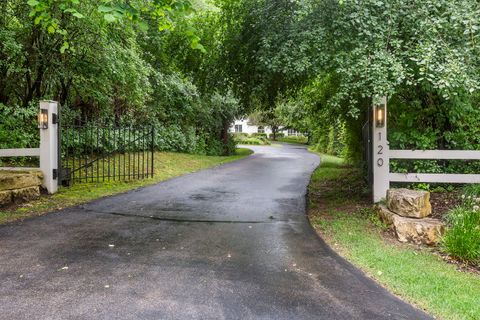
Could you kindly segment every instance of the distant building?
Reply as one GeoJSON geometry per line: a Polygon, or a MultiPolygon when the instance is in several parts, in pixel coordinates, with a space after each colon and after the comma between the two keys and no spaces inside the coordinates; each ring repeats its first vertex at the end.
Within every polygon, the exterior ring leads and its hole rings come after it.
{"type": "MultiPolygon", "coordinates": [[[[229,132],[234,133],[245,133],[249,134],[258,133],[266,133],[268,136],[273,133],[270,126],[262,126],[254,125],[250,123],[249,119],[239,119],[235,120],[231,127],[230,126],[229,132]]],[[[277,133],[282,133],[286,136],[301,136],[301,133],[293,129],[283,129],[281,126],[277,133]]]]}

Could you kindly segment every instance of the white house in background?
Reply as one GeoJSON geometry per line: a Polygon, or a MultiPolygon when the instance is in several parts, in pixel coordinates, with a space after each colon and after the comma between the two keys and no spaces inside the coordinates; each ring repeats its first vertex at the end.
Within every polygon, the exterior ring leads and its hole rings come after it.
{"type": "MultiPolygon", "coordinates": [[[[258,133],[265,133],[269,136],[272,132],[271,127],[267,126],[260,126],[254,125],[250,123],[249,119],[239,119],[235,120],[231,127],[230,126],[229,132],[234,133],[245,133],[249,134],[258,133]]],[[[285,129],[281,128],[276,133],[282,133],[286,136],[301,136],[301,133],[293,129],[285,129]]]]}

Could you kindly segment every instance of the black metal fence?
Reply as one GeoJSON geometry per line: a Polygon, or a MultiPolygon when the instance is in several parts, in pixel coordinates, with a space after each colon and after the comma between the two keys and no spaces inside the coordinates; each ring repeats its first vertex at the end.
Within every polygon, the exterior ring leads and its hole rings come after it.
{"type": "Polygon", "coordinates": [[[130,180],[154,177],[154,127],[120,126],[90,122],[88,123],[78,123],[74,125],[61,125],[59,132],[60,157],[59,162],[59,180],[65,187],[74,183],[130,180]]]}

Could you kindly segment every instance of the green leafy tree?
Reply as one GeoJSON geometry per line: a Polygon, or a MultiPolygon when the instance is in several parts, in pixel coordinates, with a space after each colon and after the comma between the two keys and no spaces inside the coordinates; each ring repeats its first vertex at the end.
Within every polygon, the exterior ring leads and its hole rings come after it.
{"type": "MultiPolygon", "coordinates": [[[[412,3],[399,0],[388,1],[366,0],[343,0],[288,2],[247,0],[239,3],[224,1],[224,15],[227,22],[226,53],[232,58],[231,71],[237,90],[245,103],[259,102],[263,109],[274,109],[277,98],[286,95],[304,106],[313,125],[333,124],[344,131],[343,138],[353,160],[361,155],[361,131],[372,98],[384,95],[389,97],[391,111],[397,110],[409,114],[424,114],[432,120],[425,122],[422,133],[409,137],[405,122],[397,124],[395,116],[390,123],[393,132],[401,132],[418,147],[427,147],[422,137],[448,131],[447,137],[430,141],[429,147],[452,147],[460,138],[448,128],[461,125],[461,114],[473,114],[469,110],[479,107],[475,97],[479,90],[479,29],[480,2],[469,0],[430,0],[412,3]]],[[[475,130],[470,129],[468,135],[468,141],[475,141],[475,130]]],[[[390,137],[394,144],[399,133],[390,137]]],[[[326,130],[312,130],[324,135],[326,130]]]]}
{"type": "MultiPolygon", "coordinates": [[[[112,23],[124,21],[129,21],[135,24],[142,30],[146,30],[150,27],[148,21],[155,21],[158,31],[169,30],[173,30],[175,26],[175,22],[185,16],[191,15],[195,12],[189,0],[159,0],[145,1],[141,0],[125,1],[118,1],[104,0],[98,1],[94,9],[85,7],[83,3],[79,0],[28,0],[27,3],[31,8],[29,16],[34,19],[34,24],[40,26],[51,34],[57,33],[63,36],[65,40],[60,50],[62,53],[71,48],[70,45],[68,28],[65,24],[65,16],[70,16],[80,19],[88,19],[95,18],[100,14],[107,23],[112,23]]],[[[192,48],[205,51],[193,27],[189,27],[185,32],[186,36],[190,39],[192,48]]]]}

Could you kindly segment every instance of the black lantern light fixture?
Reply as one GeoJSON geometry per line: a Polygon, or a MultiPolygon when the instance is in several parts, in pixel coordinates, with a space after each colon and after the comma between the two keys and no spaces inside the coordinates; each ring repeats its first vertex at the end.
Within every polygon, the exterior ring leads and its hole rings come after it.
{"type": "Polygon", "coordinates": [[[38,128],[41,129],[48,129],[48,109],[40,109],[39,113],[38,114],[38,128]]]}
{"type": "Polygon", "coordinates": [[[377,128],[383,128],[385,125],[385,116],[386,118],[385,111],[385,104],[376,104],[375,107],[375,124],[377,128]]]}

